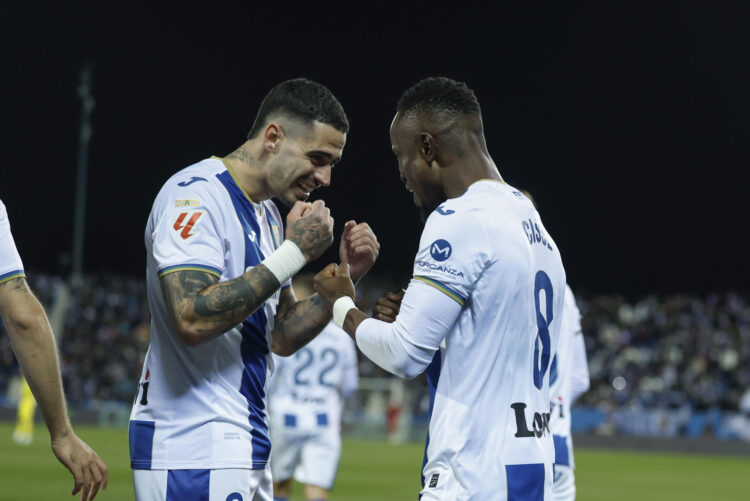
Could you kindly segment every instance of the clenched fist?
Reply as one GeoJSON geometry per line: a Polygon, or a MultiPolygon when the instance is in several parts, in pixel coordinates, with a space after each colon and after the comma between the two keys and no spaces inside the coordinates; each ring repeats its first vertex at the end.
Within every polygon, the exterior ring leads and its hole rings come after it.
{"type": "Polygon", "coordinates": [[[299,248],[308,263],[318,258],[333,242],[333,228],[334,220],[330,215],[330,211],[322,200],[317,200],[311,204],[299,201],[294,204],[287,217],[286,239],[295,243],[299,248]]]}

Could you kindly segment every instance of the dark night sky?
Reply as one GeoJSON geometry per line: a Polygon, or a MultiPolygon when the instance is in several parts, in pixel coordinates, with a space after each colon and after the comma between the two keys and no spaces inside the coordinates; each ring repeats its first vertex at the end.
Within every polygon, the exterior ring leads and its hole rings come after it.
{"type": "MultiPolygon", "coordinates": [[[[289,77],[304,76],[325,83],[342,101],[352,125],[343,161],[334,171],[333,186],[316,194],[327,201],[340,229],[346,219],[368,220],[384,245],[374,273],[408,278],[421,227],[410,197],[399,180],[388,137],[388,128],[400,93],[425,75],[446,75],[469,83],[482,104],[489,149],[506,180],[535,194],[546,226],[561,248],[570,284],[576,289],[633,293],[746,288],[750,267],[745,251],[749,112],[747,7],[721,2],[648,3],[641,5],[556,4],[505,8],[464,1],[441,13],[435,3],[418,2],[393,10],[355,2],[348,8],[322,8],[320,2],[302,11],[282,2],[267,10],[205,9],[155,10],[151,7],[121,11],[28,6],[29,2],[5,2],[0,13],[2,76],[0,196],[8,208],[15,237],[27,269],[57,271],[61,255],[71,249],[79,107],[76,95],[77,75],[86,60],[94,60],[96,109],[93,117],[84,270],[142,274],[145,266],[143,228],[155,194],[171,173],[212,154],[226,155],[243,141],[261,99],[272,85],[289,77]]],[[[318,265],[335,259],[329,252],[318,265]]]]}

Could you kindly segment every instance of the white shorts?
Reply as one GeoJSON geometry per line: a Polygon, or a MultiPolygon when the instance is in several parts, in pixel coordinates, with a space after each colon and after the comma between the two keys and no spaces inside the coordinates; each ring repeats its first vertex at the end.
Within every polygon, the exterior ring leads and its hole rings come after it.
{"type": "Polygon", "coordinates": [[[556,464],[554,468],[554,479],[553,492],[555,496],[555,501],[574,501],[576,493],[574,469],[569,466],[556,464]]]}
{"type": "Polygon", "coordinates": [[[293,478],[302,484],[313,485],[329,490],[333,488],[341,452],[341,436],[337,425],[322,419],[315,426],[306,426],[297,418],[291,419],[284,414],[271,412],[270,434],[272,446],[270,463],[274,481],[279,482],[293,478]]]}
{"type": "Polygon", "coordinates": [[[273,489],[270,467],[261,470],[239,469],[196,470],[149,470],[133,469],[135,497],[136,501],[273,501],[273,489]]]}
{"type": "Polygon", "coordinates": [[[438,461],[430,461],[423,470],[424,486],[420,493],[420,501],[454,501],[458,500],[497,501],[538,501],[554,499],[553,495],[553,469],[552,464],[533,464],[505,465],[505,487],[499,487],[498,479],[474,475],[472,479],[458,478],[452,465],[438,461]]]}

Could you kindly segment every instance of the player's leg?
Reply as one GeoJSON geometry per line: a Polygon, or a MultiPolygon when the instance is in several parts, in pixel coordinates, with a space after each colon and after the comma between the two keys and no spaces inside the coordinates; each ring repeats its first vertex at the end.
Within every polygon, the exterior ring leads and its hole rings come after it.
{"type": "Polygon", "coordinates": [[[305,496],[306,500],[311,501],[321,501],[328,500],[329,494],[328,490],[318,486],[306,484],[305,487],[305,496]]]}
{"type": "Polygon", "coordinates": [[[277,482],[274,475],[273,493],[274,495],[274,501],[288,501],[288,499],[291,495],[292,483],[292,478],[287,478],[277,482]]]}
{"type": "Polygon", "coordinates": [[[273,488],[274,498],[279,501],[286,501],[291,494],[293,472],[299,462],[300,452],[305,439],[297,433],[296,418],[292,420],[282,411],[271,412],[270,436],[272,445],[270,462],[272,475],[274,483],[273,488]]]}
{"type": "Polygon", "coordinates": [[[341,453],[341,439],[338,430],[328,429],[321,431],[307,441],[301,452],[299,465],[294,473],[294,478],[305,486],[305,494],[308,501],[326,500],[334,483],[341,453]]]}
{"type": "Polygon", "coordinates": [[[574,469],[566,465],[561,465],[557,464],[554,469],[554,483],[553,487],[554,499],[557,501],[572,501],[575,499],[576,491],[574,473],[574,469]]]}

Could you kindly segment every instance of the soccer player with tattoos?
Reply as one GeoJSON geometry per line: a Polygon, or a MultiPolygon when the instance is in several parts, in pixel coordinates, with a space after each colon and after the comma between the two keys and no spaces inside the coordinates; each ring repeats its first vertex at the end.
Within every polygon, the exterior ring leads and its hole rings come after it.
{"type": "MultiPolygon", "coordinates": [[[[224,158],[212,157],[185,168],[169,178],[157,196],[146,226],[147,287],[152,318],[150,343],[130,421],[130,452],[137,500],[272,500],[272,487],[266,394],[273,367],[272,353],[288,357],[314,338],[331,320],[330,310],[316,294],[298,302],[290,285],[291,277],[309,262],[320,256],[333,242],[333,220],[323,200],[305,202],[315,188],[330,185],[332,168],[341,158],[349,123],[342,106],[326,87],[302,78],[278,83],[264,99],[245,143],[224,158]],[[272,197],[291,207],[285,229],[272,197]]],[[[344,227],[339,257],[349,264],[353,279],[361,278],[374,263],[380,247],[368,224],[349,221],[344,227]]]]}

